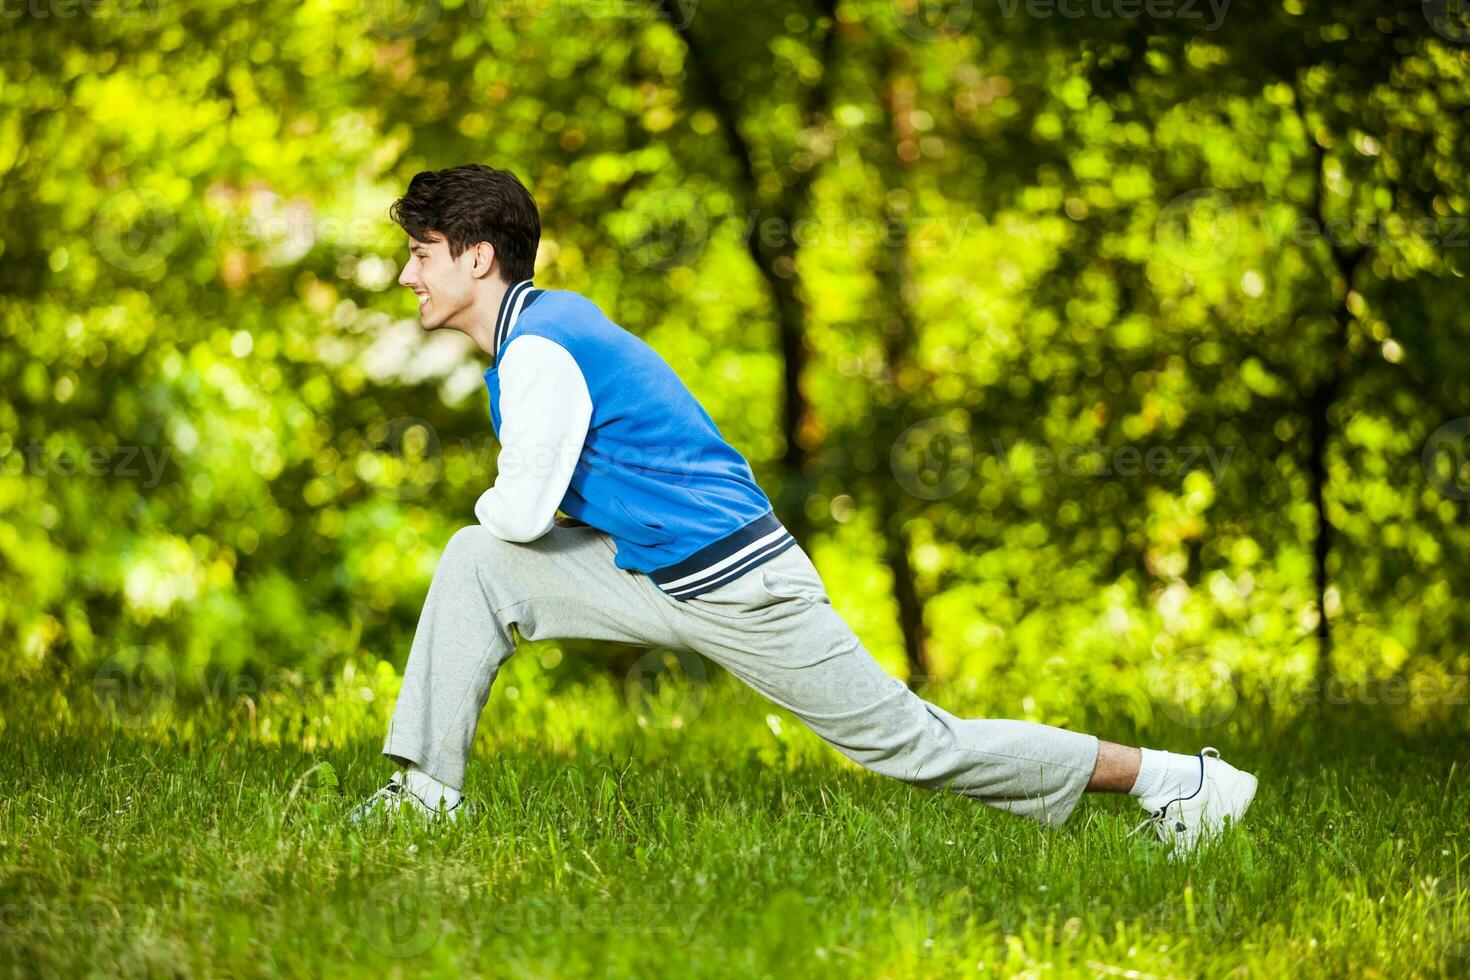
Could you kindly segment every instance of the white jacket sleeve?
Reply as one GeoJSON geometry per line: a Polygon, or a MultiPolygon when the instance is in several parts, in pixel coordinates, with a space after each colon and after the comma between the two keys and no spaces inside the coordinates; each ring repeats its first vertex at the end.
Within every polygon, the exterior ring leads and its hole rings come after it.
{"type": "Polygon", "coordinates": [[[499,371],[501,388],[498,466],[495,484],[481,495],[474,508],[479,522],[499,538],[514,542],[532,541],[549,531],[575,470],[591,420],[592,405],[585,377],[568,351],[553,341],[530,334],[507,345],[499,371]]]}

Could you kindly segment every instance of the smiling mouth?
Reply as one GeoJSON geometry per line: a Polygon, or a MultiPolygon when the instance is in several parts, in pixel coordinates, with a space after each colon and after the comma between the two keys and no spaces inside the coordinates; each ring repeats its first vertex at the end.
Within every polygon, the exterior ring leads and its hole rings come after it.
{"type": "Polygon", "coordinates": [[[429,302],[429,296],[427,293],[418,294],[418,301],[419,309],[422,310],[429,302]]]}

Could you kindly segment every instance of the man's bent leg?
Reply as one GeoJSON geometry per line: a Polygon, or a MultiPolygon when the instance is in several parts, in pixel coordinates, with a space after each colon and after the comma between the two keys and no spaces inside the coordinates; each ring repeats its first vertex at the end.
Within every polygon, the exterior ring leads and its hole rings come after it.
{"type": "Polygon", "coordinates": [[[400,763],[410,763],[452,788],[461,787],[479,718],[501,664],[515,651],[512,627],[524,638],[604,639],[648,646],[677,645],[666,610],[637,580],[643,577],[614,566],[614,548],[604,535],[590,528],[554,528],[533,543],[511,543],[497,538],[481,526],[469,526],[455,533],[444,550],[422,611],[383,752],[400,763]]]}
{"type": "Polygon", "coordinates": [[[818,574],[803,551],[795,547],[723,587],[679,604],[685,644],[717,661],[773,701],[790,710],[847,757],[876,772],[930,788],[948,787],[990,805],[1054,827],[1065,823],[1088,784],[1098,758],[1099,740],[1094,736],[1027,721],[959,718],[919,698],[879,666],[845,622],[832,610],[818,574]]]}

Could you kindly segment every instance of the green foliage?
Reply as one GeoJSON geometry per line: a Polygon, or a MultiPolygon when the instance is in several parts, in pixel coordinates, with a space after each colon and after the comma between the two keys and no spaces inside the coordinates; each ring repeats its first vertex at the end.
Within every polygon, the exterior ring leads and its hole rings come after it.
{"type": "Polygon", "coordinates": [[[495,474],[478,354],[458,337],[420,338],[409,296],[394,286],[403,243],[384,210],[416,171],[475,159],[514,168],[535,191],[546,225],[537,281],[584,292],[667,356],[777,497],[806,521],[833,599],[887,664],[906,670],[901,585],[919,602],[935,676],[1006,692],[1011,712],[1058,719],[1096,696],[1155,712],[1150,670],[1221,672],[1242,697],[1317,674],[1319,599],[1335,637],[1333,672],[1350,679],[1465,675],[1466,446],[1426,455],[1426,441],[1470,405],[1466,135],[1470,50],[1417,5],[1354,4],[1232,13],[1217,29],[1136,18],[1045,19],[977,5],[965,24],[929,25],[904,3],[842,3],[835,19],[778,5],[670,4],[708,55],[701,77],[674,24],[641,4],[428,5],[403,22],[388,4],[261,2],[149,6],[69,19],[21,17],[0,41],[0,675],[11,682],[86,676],[133,648],[160,649],[179,677],[318,677],[402,660],[439,549],[495,474]],[[796,281],[804,332],[807,472],[786,468],[777,282],[796,281]],[[702,76],[734,107],[751,174],[737,151],[702,76]],[[831,112],[806,116],[815,86],[829,86],[831,112]],[[751,251],[752,236],[783,257],[764,269],[751,251]],[[901,533],[907,568],[878,544],[901,533]],[[806,195],[798,213],[779,203],[793,186],[806,195]]]}

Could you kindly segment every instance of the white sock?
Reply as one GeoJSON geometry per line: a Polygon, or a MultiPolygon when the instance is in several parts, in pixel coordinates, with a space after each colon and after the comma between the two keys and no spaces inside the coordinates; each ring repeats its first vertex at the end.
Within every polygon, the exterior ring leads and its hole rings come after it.
{"type": "Polygon", "coordinates": [[[404,779],[405,787],[432,808],[439,808],[441,799],[443,808],[447,810],[458,804],[461,799],[461,792],[436,779],[415,766],[410,765],[406,770],[404,779]]]}
{"type": "Polygon", "coordinates": [[[1138,776],[1130,794],[1142,798],[1160,797],[1167,794],[1171,797],[1188,797],[1196,791],[1200,784],[1201,765],[1200,757],[1142,748],[1142,757],[1138,776]]]}

